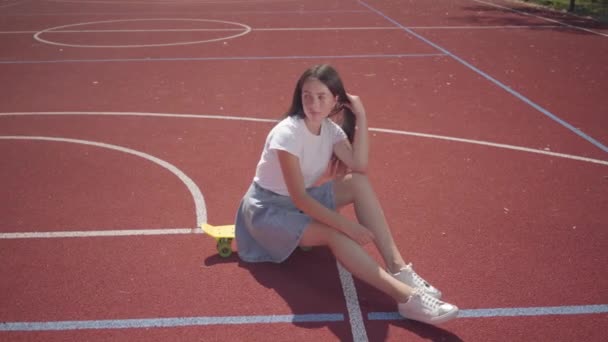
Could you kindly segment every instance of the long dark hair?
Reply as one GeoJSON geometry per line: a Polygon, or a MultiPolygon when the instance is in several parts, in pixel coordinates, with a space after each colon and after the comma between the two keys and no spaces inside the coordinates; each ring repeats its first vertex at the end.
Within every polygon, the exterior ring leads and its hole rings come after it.
{"type": "Polygon", "coordinates": [[[295,88],[291,105],[285,116],[296,116],[301,118],[305,117],[302,100],[302,89],[305,82],[311,78],[317,79],[325,85],[329,89],[333,96],[338,96],[337,104],[330,114],[330,117],[341,126],[351,143],[353,142],[356,122],[356,118],[352,111],[343,105],[345,103],[350,104],[347,94],[342,81],[337,71],[331,66],[327,64],[322,64],[313,66],[305,71],[301,76],[298,81],[295,88]]]}

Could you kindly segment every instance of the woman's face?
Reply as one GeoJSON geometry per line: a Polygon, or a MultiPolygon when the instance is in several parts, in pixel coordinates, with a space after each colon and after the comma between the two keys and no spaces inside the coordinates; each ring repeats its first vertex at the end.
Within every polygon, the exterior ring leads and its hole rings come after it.
{"type": "Polygon", "coordinates": [[[337,102],[337,97],[332,94],[328,87],[316,78],[310,78],[302,85],[302,99],[303,107],[306,117],[313,122],[320,122],[330,114],[334,108],[337,102]]]}

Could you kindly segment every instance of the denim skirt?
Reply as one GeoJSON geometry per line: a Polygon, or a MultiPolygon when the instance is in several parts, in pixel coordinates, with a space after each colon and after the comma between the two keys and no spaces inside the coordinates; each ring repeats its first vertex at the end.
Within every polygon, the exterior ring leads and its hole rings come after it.
{"type": "MultiPolygon", "coordinates": [[[[278,194],[265,189],[253,182],[241,201],[236,215],[235,228],[236,240],[239,258],[247,262],[271,262],[280,263],[287,259],[298,246],[303,233],[308,226],[312,222],[312,218],[298,209],[293,203],[290,197],[278,194]]],[[[318,186],[307,189],[309,195],[331,210],[335,210],[335,200],[332,180],[318,186]]]]}

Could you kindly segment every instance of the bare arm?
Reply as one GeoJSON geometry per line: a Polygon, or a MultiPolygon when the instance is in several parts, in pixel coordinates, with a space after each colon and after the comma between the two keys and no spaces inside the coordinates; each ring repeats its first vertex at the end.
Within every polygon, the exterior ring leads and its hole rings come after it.
{"type": "Polygon", "coordinates": [[[351,103],[350,105],[344,104],[352,110],[356,117],[356,124],[357,126],[354,134],[352,146],[348,140],[344,140],[338,143],[334,147],[334,152],[339,159],[350,169],[354,172],[361,173],[366,173],[368,164],[369,148],[367,119],[365,109],[359,97],[354,95],[348,94],[351,103]]]}

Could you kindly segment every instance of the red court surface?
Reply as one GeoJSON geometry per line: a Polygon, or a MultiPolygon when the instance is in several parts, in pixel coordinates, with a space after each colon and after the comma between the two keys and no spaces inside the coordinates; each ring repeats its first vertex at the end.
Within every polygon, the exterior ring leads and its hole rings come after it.
{"type": "MultiPolygon", "coordinates": [[[[0,341],[9,341],[443,341],[604,341],[602,328],[608,324],[608,201],[608,99],[604,93],[608,86],[608,28],[596,22],[508,1],[444,0],[333,0],[119,1],[9,0],[0,2],[0,70],[3,97],[0,103],[0,259],[0,341]],[[220,259],[213,240],[200,233],[199,224],[232,224],[239,200],[251,182],[266,134],[288,106],[295,82],[303,70],[316,63],[331,63],[340,71],[348,91],[361,96],[369,114],[371,143],[370,177],[402,253],[461,310],[460,317],[436,328],[400,318],[392,299],[346,273],[326,248],[297,251],[283,264],[246,264],[235,255],[220,259]]],[[[380,262],[380,254],[370,245],[366,249],[380,262]]]]}

